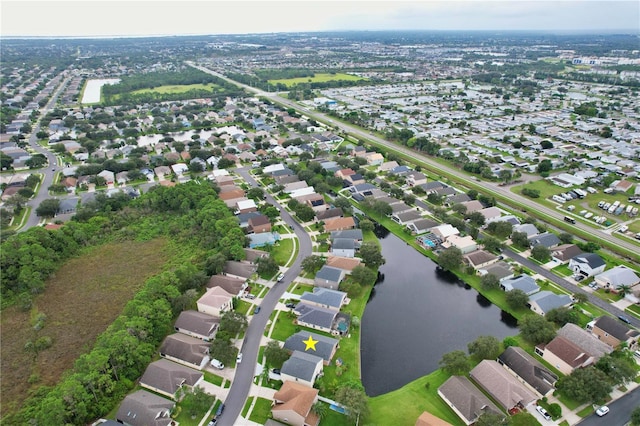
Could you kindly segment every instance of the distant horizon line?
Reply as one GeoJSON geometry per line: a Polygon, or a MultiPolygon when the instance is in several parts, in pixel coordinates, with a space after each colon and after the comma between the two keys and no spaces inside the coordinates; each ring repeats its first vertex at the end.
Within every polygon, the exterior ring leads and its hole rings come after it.
{"type": "Polygon", "coordinates": [[[449,32],[468,33],[539,33],[561,35],[586,35],[590,34],[605,35],[614,35],[619,34],[640,36],[640,29],[364,29],[360,30],[346,29],[335,29],[331,30],[291,31],[278,32],[236,33],[194,33],[172,34],[124,34],[102,35],[0,35],[0,39],[63,39],[67,40],[72,39],[107,39],[140,38],[192,37],[197,36],[204,37],[227,36],[249,36],[295,34],[316,34],[339,33],[368,33],[379,32],[394,33],[409,32],[440,33],[449,32]]]}

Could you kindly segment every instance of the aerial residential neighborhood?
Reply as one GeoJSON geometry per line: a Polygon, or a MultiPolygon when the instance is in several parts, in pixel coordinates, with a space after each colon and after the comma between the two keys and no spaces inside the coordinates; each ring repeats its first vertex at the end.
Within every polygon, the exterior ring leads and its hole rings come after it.
{"type": "Polygon", "coordinates": [[[312,425],[640,425],[640,179],[640,53],[637,28],[612,34],[591,32],[357,31],[285,32],[174,36],[47,38],[2,35],[0,150],[2,311],[1,418],[7,425],[312,425]]]}

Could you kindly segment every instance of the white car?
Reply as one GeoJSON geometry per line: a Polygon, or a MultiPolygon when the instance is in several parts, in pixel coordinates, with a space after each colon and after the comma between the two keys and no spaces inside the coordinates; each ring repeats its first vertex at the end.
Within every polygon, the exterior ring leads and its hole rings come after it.
{"type": "Polygon", "coordinates": [[[548,421],[552,420],[551,416],[548,413],[544,408],[540,406],[536,406],[536,409],[544,419],[548,421]]]}
{"type": "Polygon", "coordinates": [[[596,411],[596,414],[600,417],[604,416],[605,415],[610,411],[608,407],[606,406],[607,405],[599,407],[596,411]]]}
{"type": "Polygon", "coordinates": [[[214,367],[220,370],[224,369],[224,364],[216,359],[211,359],[210,364],[214,367]]]}
{"type": "Polygon", "coordinates": [[[277,280],[279,282],[283,280],[284,278],[284,273],[283,275],[282,273],[278,275],[277,280]]]}
{"type": "Polygon", "coordinates": [[[240,364],[242,361],[243,355],[241,351],[239,354],[238,352],[237,359],[237,364],[240,364]]]}

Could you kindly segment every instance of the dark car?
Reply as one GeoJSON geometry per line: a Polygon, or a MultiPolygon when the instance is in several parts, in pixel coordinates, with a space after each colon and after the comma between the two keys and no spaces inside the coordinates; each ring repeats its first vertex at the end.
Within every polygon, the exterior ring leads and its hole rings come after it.
{"type": "Polygon", "coordinates": [[[225,406],[223,402],[218,408],[216,412],[216,418],[220,416],[223,413],[225,406]]]}
{"type": "Polygon", "coordinates": [[[632,324],[631,323],[630,319],[622,315],[619,315],[618,318],[622,321],[628,324],[632,324]]]}
{"type": "Polygon", "coordinates": [[[280,369],[275,369],[275,367],[272,371],[273,374],[275,374],[279,375],[280,373],[280,369]]]}
{"type": "Polygon", "coordinates": [[[293,303],[287,303],[285,306],[288,308],[294,308],[295,306],[295,304],[293,303]]]}
{"type": "Polygon", "coordinates": [[[259,313],[261,309],[260,306],[256,306],[254,310],[254,314],[258,314],[259,313]]]}

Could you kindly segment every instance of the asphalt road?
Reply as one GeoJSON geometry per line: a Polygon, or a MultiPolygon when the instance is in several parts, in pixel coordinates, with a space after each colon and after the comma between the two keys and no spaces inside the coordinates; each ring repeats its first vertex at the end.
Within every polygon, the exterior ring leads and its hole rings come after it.
{"type": "Polygon", "coordinates": [[[579,426],[625,426],[630,420],[630,414],[635,408],[640,407],[640,388],[636,388],[636,389],[617,400],[607,405],[610,409],[609,413],[602,417],[598,417],[595,413],[578,423],[579,426]]]}
{"type": "Polygon", "coordinates": [[[504,248],[503,253],[515,260],[522,265],[541,275],[547,279],[559,285],[572,293],[579,293],[587,295],[588,298],[591,303],[608,312],[615,316],[623,315],[628,318],[633,326],[640,327],[640,320],[631,315],[629,315],[611,304],[597,297],[582,289],[578,286],[558,276],[546,269],[508,248],[504,248]]]}
{"type": "MultiPolygon", "coordinates": [[[[347,133],[360,138],[373,141],[392,151],[399,152],[412,157],[426,164],[433,170],[442,170],[447,173],[455,175],[457,180],[472,188],[481,187],[483,193],[501,196],[523,205],[532,210],[554,218],[562,221],[566,214],[538,203],[528,198],[512,192],[508,188],[497,183],[484,181],[479,182],[460,174],[460,171],[437,162],[422,153],[388,141],[375,135],[369,131],[357,127],[350,124],[337,121],[320,112],[304,109],[295,102],[281,97],[276,93],[268,92],[242,84],[208,68],[194,65],[188,62],[188,64],[200,70],[214,75],[255,94],[272,100],[300,112],[309,117],[335,126],[347,133]]],[[[619,239],[612,235],[596,230],[587,224],[578,222],[575,224],[566,226],[578,228],[588,233],[595,235],[597,239],[604,240],[612,244],[626,249],[633,253],[638,253],[639,245],[633,241],[619,239]]]]}
{"type": "Polygon", "coordinates": [[[39,189],[32,199],[27,203],[31,208],[30,214],[18,232],[22,232],[30,228],[39,224],[40,220],[35,211],[42,201],[51,197],[48,192],[48,188],[53,184],[56,171],[52,169],[60,170],[57,161],[57,156],[47,149],[38,144],[38,140],[36,135],[40,130],[40,126],[41,118],[45,116],[56,106],[57,99],[66,86],[71,77],[66,77],[56,89],[49,101],[41,111],[40,117],[34,127],[29,138],[29,144],[32,149],[39,153],[43,154],[47,158],[48,166],[37,171],[43,175],[43,178],[39,189]]]}
{"type": "MultiPolygon", "coordinates": [[[[276,305],[285,292],[289,285],[301,272],[301,261],[312,253],[311,239],[307,233],[291,216],[288,212],[275,201],[268,193],[265,201],[275,206],[280,207],[282,220],[293,228],[298,239],[298,256],[284,275],[282,282],[274,284],[261,303],[261,311],[252,317],[245,335],[241,351],[243,355],[242,363],[238,367],[225,403],[225,409],[218,422],[219,426],[231,426],[238,423],[237,422],[248,396],[255,372],[260,341],[263,335],[269,318],[276,305]]],[[[235,169],[242,178],[252,186],[258,186],[257,182],[248,174],[248,168],[235,169]]]]}

